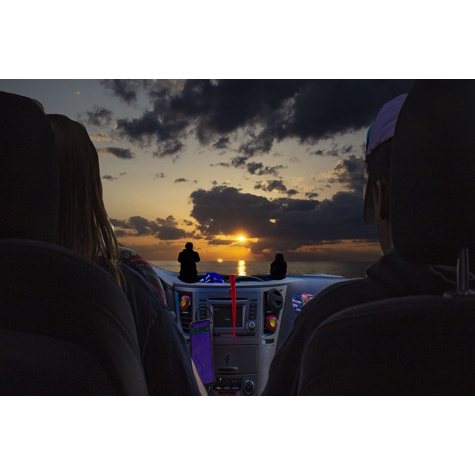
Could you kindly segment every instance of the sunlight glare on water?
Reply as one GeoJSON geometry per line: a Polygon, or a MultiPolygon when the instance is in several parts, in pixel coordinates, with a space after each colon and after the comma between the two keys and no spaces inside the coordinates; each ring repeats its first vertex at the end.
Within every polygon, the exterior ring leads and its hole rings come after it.
{"type": "MultiPolygon", "coordinates": [[[[339,262],[325,261],[321,262],[305,261],[287,261],[288,266],[287,271],[287,275],[298,275],[318,273],[337,275],[349,278],[360,277],[364,277],[366,273],[366,269],[373,263],[369,262],[339,262]]],[[[215,272],[221,275],[228,275],[232,274],[241,276],[246,275],[269,275],[270,265],[270,261],[224,261],[222,259],[215,261],[201,261],[197,264],[198,272],[203,274],[207,272],[215,272]]],[[[176,272],[180,272],[180,264],[176,261],[150,261],[153,265],[176,272]]]]}

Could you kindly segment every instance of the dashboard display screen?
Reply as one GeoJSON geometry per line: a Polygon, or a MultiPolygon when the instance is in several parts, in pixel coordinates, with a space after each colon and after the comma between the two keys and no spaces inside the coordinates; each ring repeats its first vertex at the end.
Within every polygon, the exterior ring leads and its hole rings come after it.
{"type": "MultiPolygon", "coordinates": [[[[232,304],[221,304],[219,305],[213,305],[213,317],[214,327],[219,328],[233,328],[233,321],[232,304]]],[[[236,305],[236,327],[243,327],[243,318],[244,306],[240,305],[236,305]]]]}

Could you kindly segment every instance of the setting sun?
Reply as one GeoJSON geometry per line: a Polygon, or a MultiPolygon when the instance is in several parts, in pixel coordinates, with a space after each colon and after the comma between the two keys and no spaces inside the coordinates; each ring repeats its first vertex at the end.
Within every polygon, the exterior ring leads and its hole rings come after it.
{"type": "Polygon", "coordinates": [[[247,239],[243,236],[240,236],[236,239],[239,241],[243,242],[247,239]]]}

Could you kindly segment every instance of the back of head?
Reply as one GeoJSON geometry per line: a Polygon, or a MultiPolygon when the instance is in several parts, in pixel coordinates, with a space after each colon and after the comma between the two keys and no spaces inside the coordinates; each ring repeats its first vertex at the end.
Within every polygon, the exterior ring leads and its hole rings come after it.
{"type": "Polygon", "coordinates": [[[372,188],[376,187],[377,180],[381,180],[388,184],[390,180],[390,161],[392,150],[394,133],[398,117],[401,109],[408,94],[401,94],[383,105],[367,133],[365,151],[365,160],[367,168],[369,174],[364,195],[364,222],[367,224],[375,224],[376,221],[372,188]]]}
{"type": "Polygon", "coordinates": [[[391,165],[391,210],[394,245],[399,254],[407,260],[421,263],[455,265],[459,251],[463,248],[475,250],[475,160],[473,155],[475,148],[475,80],[423,80],[417,82],[411,90],[400,113],[396,127],[391,165]]]}
{"type": "Polygon", "coordinates": [[[53,131],[60,170],[61,182],[61,200],[57,240],[57,244],[72,250],[92,260],[102,238],[95,231],[96,223],[100,222],[97,212],[98,203],[102,203],[102,186],[99,167],[99,158],[86,130],[82,125],[62,115],[48,115],[47,117],[53,131]]]}
{"type": "Polygon", "coordinates": [[[53,243],[58,216],[59,198],[59,173],[53,145],[53,136],[45,116],[39,105],[29,98],[0,91],[0,216],[0,238],[29,239],[53,243]]]}
{"type": "Polygon", "coordinates": [[[108,217],[103,201],[98,154],[91,140],[85,127],[63,115],[51,114],[46,116],[50,123],[54,136],[55,145],[59,163],[61,182],[59,220],[55,240],[56,244],[70,249],[95,262],[101,260],[106,269],[119,284],[121,282],[119,270],[116,264],[119,254],[116,238],[108,217]]]}
{"type": "Polygon", "coordinates": [[[188,250],[192,250],[193,248],[193,244],[191,242],[187,242],[185,246],[186,249],[188,250]]]}

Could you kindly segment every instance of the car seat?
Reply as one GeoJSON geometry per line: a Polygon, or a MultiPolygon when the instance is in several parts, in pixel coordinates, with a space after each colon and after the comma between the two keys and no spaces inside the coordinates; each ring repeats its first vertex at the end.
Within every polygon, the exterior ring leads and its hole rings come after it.
{"type": "Polygon", "coordinates": [[[399,255],[411,262],[433,265],[457,266],[457,291],[435,296],[418,296],[390,299],[357,306],[338,313],[325,321],[314,331],[304,352],[299,389],[300,395],[475,395],[475,298],[470,286],[470,255],[472,266],[475,246],[475,81],[422,80],[415,83],[404,104],[397,122],[391,164],[391,216],[394,246],[399,255]]]}
{"type": "Polygon", "coordinates": [[[53,244],[59,210],[59,172],[53,146],[53,136],[43,112],[31,99],[0,91],[0,340],[0,395],[147,395],[148,391],[140,358],[133,316],[125,294],[102,269],[73,252],[53,244]]]}

